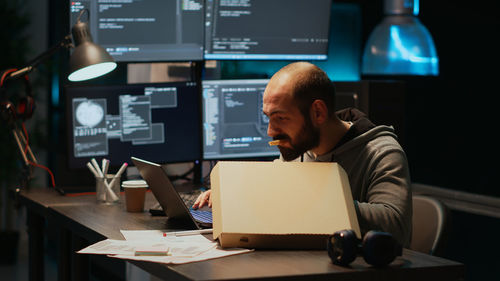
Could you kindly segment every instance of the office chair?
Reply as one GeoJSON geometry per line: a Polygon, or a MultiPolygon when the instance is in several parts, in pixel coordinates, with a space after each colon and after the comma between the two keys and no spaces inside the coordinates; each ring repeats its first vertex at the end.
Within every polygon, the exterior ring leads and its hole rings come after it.
{"type": "Polygon", "coordinates": [[[440,201],[430,196],[418,195],[413,195],[413,209],[412,232],[412,237],[410,245],[410,249],[420,252],[432,255],[440,255],[443,251],[447,227],[449,223],[449,212],[445,205],[440,201]]]}

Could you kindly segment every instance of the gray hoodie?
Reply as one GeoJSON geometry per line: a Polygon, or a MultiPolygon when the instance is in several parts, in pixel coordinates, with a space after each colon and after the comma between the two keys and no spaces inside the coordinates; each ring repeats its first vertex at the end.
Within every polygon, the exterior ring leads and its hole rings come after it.
{"type": "Polygon", "coordinates": [[[353,198],[354,199],[362,235],[370,230],[379,230],[389,232],[404,246],[409,246],[411,236],[412,218],[412,209],[411,184],[408,164],[405,153],[399,143],[392,127],[382,125],[376,126],[368,120],[364,114],[355,109],[348,109],[337,112],[337,116],[343,120],[354,122],[348,132],[340,141],[332,151],[326,154],[316,157],[312,153],[308,152],[294,161],[337,162],[342,166],[348,175],[353,198]]]}

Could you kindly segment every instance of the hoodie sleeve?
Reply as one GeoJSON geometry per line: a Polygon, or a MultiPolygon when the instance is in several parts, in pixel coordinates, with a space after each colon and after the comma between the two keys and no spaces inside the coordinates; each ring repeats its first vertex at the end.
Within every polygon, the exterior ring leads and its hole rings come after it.
{"type": "Polygon", "coordinates": [[[412,216],[412,209],[411,184],[408,166],[406,156],[402,149],[398,146],[385,146],[375,149],[376,153],[370,162],[366,169],[365,180],[369,183],[364,198],[359,198],[355,203],[361,230],[363,234],[370,230],[381,230],[391,233],[403,246],[408,247],[411,238],[412,216]]]}

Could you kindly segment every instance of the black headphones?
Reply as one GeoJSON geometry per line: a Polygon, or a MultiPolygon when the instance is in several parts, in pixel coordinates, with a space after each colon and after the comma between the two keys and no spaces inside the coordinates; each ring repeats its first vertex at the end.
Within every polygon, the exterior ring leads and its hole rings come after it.
{"type": "Polygon", "coordinates": [[[359,240],[353,230],[342,230],[336,232],[327,239],[327,248],[328,254],[333,263],[346,266],[350,264],[358,255],[362,255],[365,261],[369,264],[378,267],[386,266],[393,261],[396,257],[402,255],[402,248],[390,233],[378,231],[370,231],[366,233],[362,241],[359,240]]]}
{"type": "Polygon", "coordinates": [[[13,81],[7,81],[7,76],[11,73],[17,70],[11,69],[6,71],[1,74],[0,87],[1,95],[2,95],[0,107],[2,119],[6,121],[7,124],[13,124],[16,120],[20,119],[24,121],[32,117],[35,109],[35,103],[34,99],[32,95],[31,86],[27,75],[20,78],[24,81],[26,95],[19,98],[16,105],[7,98],[7,89],[4,83],[9,83],[13,81]]]}

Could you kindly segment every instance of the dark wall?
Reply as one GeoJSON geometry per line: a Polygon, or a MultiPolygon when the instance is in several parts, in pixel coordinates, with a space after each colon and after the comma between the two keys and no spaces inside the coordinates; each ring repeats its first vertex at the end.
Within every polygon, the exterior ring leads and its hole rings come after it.
{"type": "MultiPolygon", "coordinates": [[[[421,0],[419,20],[428,28],[434,39],[440,62],[440,77],[412,78],[403,78],[407,83],[406,150],[409,158],[412,177],[414,181],[463,191],[500,197],[500,189],[497,188],[495,159],[498,151],[495,136],[497,123],[495,111],[498,107],[496,103],[496,97],[499,93],[497,80],[499,63],[498,46],[495,41],[500,33],[500,19],[498,15],[500,1],[443,1],[421,0]]],[[[360,0],[356,1],[333,1],[340,2],[359,3],[362,10],[362,27],[363,44],[374,27],[382,18],[383,1],[360,0]]]]}
{"type": "MultiPolygon", "coordinates": [[[[498,47],[495,43],[500,32],[500,18],[498,12],[500,5],[498,1],[421,1],[421,19],[433,34],[441,63],[439,79],[428,85],[428,91],[424,89],[421,97],[413,97],[416,105],[410,105],[418,115],[413,118],[418,120],[418,116],[424,116],[423,122],[415,126],[415,134],[425,135],[425,128],[430,126],[432,135],[427,136],[424,147],[429,147],[429,157],[415,157],[415,162],[424,167],[422,173],[434,175],[432,179],[437,185],[500,197],[500,191],[496,186],[495,155],[498,150],[495,131],[496,123],[494,111],[498,108],[496,104],[498,90],[498,47]],[[432,155],[437,156],[437,161],[433,162],[432,155]]],[[[416,177],[425,177],[420,173],[416,173],[416,177]]]]}

